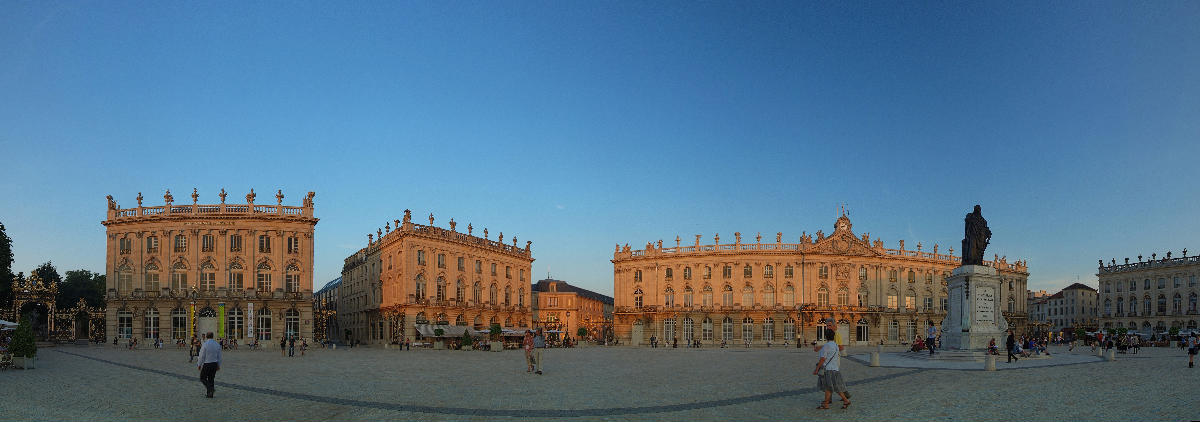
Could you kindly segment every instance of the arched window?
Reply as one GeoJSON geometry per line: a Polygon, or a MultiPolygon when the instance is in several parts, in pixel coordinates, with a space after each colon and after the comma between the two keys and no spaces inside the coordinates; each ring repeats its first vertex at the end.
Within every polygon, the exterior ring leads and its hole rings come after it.
{"type": "Polygon", "coordinates": [[[864,318],[857,321],[856,328],[856,341],[861,342],[869,342],[869,325],[867,320],[864,318]]]}
{"type": "Polygon", "coordinates": [[[418,312],[416,316],[415,317],[415,321],[419,324],[428,324],[429,322],[428,318],[425,313],[426,312],[421,311],[423,312],[418,312]]]}
{"type": "Polygon", "coordinates": [[[435,294],[436,300],[441,301],[446,300],[446,281],[444,277],[439,276],[436,281],[436,289],[435,294]]]}
{"type": "Polygon", "coordinates": [[[692,271],[690,267],[684,267],[683,272],[683,276],[685,280],[691,280],[692,278],[692,271]]]}
{"type": "Polygon", "coordinates": [[[774,269],[772,265],[766,265],[764,268],[764,278],[773,278],[774,276],[774,269]]]}
{"type": "Polygon", "coordinates": [[[1175,293],[1172,300],[1172,305],[1173,313],[1178,315],[1182,313],[1182,297],[1180,293],[1175,293]]]}
{"type": "Polygon", "coordinates": [[[634,290],[634,298],[635,308],[639,308],[643,307],[643,291],[639,288],[634,290]]]}
{"type": "Polygon", "coordinates": [[[243,267],[238,261],[234,261],[229,266],[228,282],[227,285],[230,290],[238,291],[244,289],[244,282],[243,267]]]}
{"type": "Polygon", "coordinates": [[[868,273],[867,268],[864,266],[859,268],[859,281],[863,281],[867,280],[867,277],[868,273]]]}
{"type": "Polygon", "coordinates": [[[258,291],[266,291],[268,292],[272,290],[271,267],[268,263],[264,261],[257,266],[256,279],[256,286],[258,291]]]}
{"type": "Polygon", "coordinates": [[[1124,298],[1122,297],[1118,297],[1116,301],[1116,310],[1115,314],[1120,317],[1124,312],[1124,298]]]}
{"type": "Polygon", "coordinates": [[[481,316],[477,315],[473,320],[473,325],[474,329],[479,330],[483,328],[483,321],[481,316]]]}
{"type": "Polygon", "coordinates": [[[455,325],[458,326],[466,326],[467,324],[465,316],[462,314],[460,314],[456,316],[455,321],[455,325]]]}
{"type": "Polygon", "coordinates": [[[1107,316],[1111,314],[1112,303],[1111,299],[1106,298],[1104,301],[1104,305],[1103,310],[1104,316],[1107,316]]]}
{"type": "Polygon", "coordinates": [[[1188,303],[1188,312],[1197,312],[1197,293],[1193,292],[1189,294],[1188,303]]]}
{"type": "Polygon", "coordinates": [[[743,276],[744,278],[748,278],[752,277],[752,267],[748,264],[747,263],[744,267],[743,272],[743,276]]]}
{"type": "Polygon", "coordinates": [[[271,340],[271,325],[272,321],[271,316],[271,311],[267,308],[263,308],[257,312],[255,324],[256,338],[261,341],[271,340]]]}
{"type": "Polygon", "coordinates": [[[291,264],[287,266],[285,274],[285,287],[287,292],[300,292],[300,270],[298,266],[294,264],[291,264]]]}
{"type": "Polygon", "coordinates": [[[702,321],[702,340],[707,341],[712,341],[714,338],[713,322],[711,318],[707,317],[702,321]]]}
{"type": "Polygon", "coordinates": [[[795,299],[794,288],[791,284],[787,284],[784,288],[783,293],[783,305],[789,307],[795,306],[795,299]]]}
{"type": "Polygon", "coordinates": [[[172,310],[171,317],[172,324],[171,339],[187,339],[188,319],[187,312],[182,308],[176,308],[172,310]]]}
{"type": "Polygon", "coordinates": [[[525,303],[524,299],[525,297],[525,291],[523,287],[518,290],[518,306],[520,307],[524,307],[525,303]]]}
{"type": "Polygon", "coordinates": [[[887,307],[890,309],[898,309],[898,303],[897,298],[898,300],[897,292],[894,290],[889,290],[887,294],[887,307]]]}
{"type": "Polygon", "coordinates": [[[1128,308],[1129,316],[1137,316],[1137,297],[1131,296],[1128,303],[1128,308]]]}
{"type": "Polygon", "coordinates": [[[461,278],[456,280],[456,284],[455,299],[459,301],[465,301],[466,297],[465,296],[465,283],[461,278]]]}
{"type": "Polygon", "coordinates": [[[507,306],[511,306],[511,302],[512,290],[511,286],[507,285],[506,286],[504,292],[504,305],[507,306]]]}
{"type": "Polygon", "coordinates": [[[415,298],[419,301],[425,299],[427,295],[426,289],[426,285],[425,280],[423,274],[417,274],[414,280],[414,294],[415,298]]]}
{"type": "Polygon", "coordinates": [[[670,307],[674,306],[674,290],[669,286],[665,288],[663,299],[664,297],[663,306],[670,307]]]}
{"type": "Polygon", "coordinates": [[[705,285],[702,291],[702,305],[705,307],[709,307],[713,306],[713,292],[711,286],[705,285]]]}
{"type": "MultiPolygon", "coordinates": [[[[159,292],[160,288],[159,277],[159,267],[154,263],[152,262],[145,267],[144,277],[144,291],[159,292]]],[[[129,289],[125,291],[133,291],[129,289]]]]}
{"type": "Polygon", "coordinates": [[[513,326],[511,317],[506,317],[504,324],[504,327],[511,327],[513,326]]]}
{"type": "Polygon", "coordinates": [[[796,340],[795,329],[795,323],[790,317],[785,319],[783,327],[784,327],[784,342],[796,340]]]}
{"type": "Polygon", "coordinates": [[[732,343],[733,339],[733,321],[731,317],[727,316],[722,321],[722,340],[728,343],[732,343]]]}
{"type": "Polygon", "coordinates": [[[180,290],[184,290],[188,288],[187,275],[187,266],[182,261],[178,261],[172,266],[171,277],[171,289],[179,291],[180,290]]]}
{"type": "Polygon", "coordinates": [[[910,309],[915,309],[915,292],[911,289],[906,292],[904,300],[904,304],[905,308],[910,309]]]}
{"type": "Polygon", "coordinates": [[[684,306],[689,307],[694,306],[693,299],[693,289],[689,286],[685,286],[683,294],[684,306]]]}
{"type": "Polygon", "coordinates": [[[685,342],[690,345],[694,337],[694,323],[691,317],[685,317],[683,321],[683,335],[685,342]]]}
{"type": "Polygon", "coordinates": [[[143,330],[144,338],[149,339],[155,339],[159,337],[160,318],[157,309],[153,308],[150,308],[146,310],[144,318],[144,328],[143,330]]]}
{"type": "Polygon", "coordinates": [[[838,289],[837,294],[837,304],[841,306],[849,306],[849,294],[848,289],[843,287],[838,289]]]}
{"type": "Polygon", "coordinates": [[[472,286],[473,290],[472,292],[473,298],[473,304],[477,305],[482,303],[482,289],[481,285],[479,281],[475,281],[472,286]]]}
{"type": "Polygon", "coordinates": [[[733,288],[729,285],[725,285],[723,288],[723,306],[733,306],[733,288]]]}
{"type": "Polygon", "coordinates": [[[1015,312],[1015,302],[1014,298],[1010,297],[1009,296],[1008,303],[1008,312],[1015,312]]]}
{"type": "Polygon", "coordinates": [[[1165,295],[1159,294],[1157,301],[1157,311],[1158,315],[1165,315],[1167,312],[1167,301],[1165,295]]]}
{"type": "Polygon", "coordinates": [[[763,322],[762,331],[762,338],[766,341],[772,341],[775,339],[774,320],[770,317],[766,317],[763,322]]]}
{"type": "Polygon", "coordinates": [[[778,305],[775,300],[775,290],[772,284],[768,283],[764,286],[763,293],[763,302],[764,306],[772,307],[778,305]]]}
{"type": "Polygon", "coordinates": [[[489,303],[494,305],[498,303],[498,287],[495,283],[489,284],[489,303]]]}
{"type": "Polygon", "coordinates": [[[216,289],[215,278],[215,268],[211,261],[205,261],[200,268],[200,282],[199,286],[201,290],[211,291],[216,289]]]}
{"type": "Polygon", "coordinates": [[[754,305],[754,291],[753,286],[747,285],[743,287],[742,307],[743,306],[749,307],[754,305]]]}
{"type": "Polygon", "coordinates": [[[235,307],[228,311],[227,316],[227,337],[234,339],[238,339],[246,337],[244,323],[245,325],[244,314],[241,308],[235,307]]]}
{"type": "Polygon", "coordinates": [[[829,306],[829,292],[827,288],[822,286],[817,289],[817,306],[829,306]]]}
{"type": "Polygon", "coordinates": [[[816,327],[816,337],[817,341],[832,340],[826,336],[827,323],[826,319],[822,318],[817,321],[816,327]]]}
{"type": "Polygon", "coordinates": [[[300,313],[295,309],[288,309],[285,313],[285,333],[290,338],[298,337],[299,333],[299,321],[300,313]]]}
{"type": "Polygon", "coordinates": [[[754,337],[753,330],[753,319],[747,316],[748,317],[743,318],[742,325],[742,331],[741,335],[744,343],[749,343],[753,342],[754,337]]]}
{"type": "Polygon", "coordinates": [[[669,342],[676,337],[675,328],[676,322],[675,318],[666,318],[663,322],[663,341],[669,342]]]}

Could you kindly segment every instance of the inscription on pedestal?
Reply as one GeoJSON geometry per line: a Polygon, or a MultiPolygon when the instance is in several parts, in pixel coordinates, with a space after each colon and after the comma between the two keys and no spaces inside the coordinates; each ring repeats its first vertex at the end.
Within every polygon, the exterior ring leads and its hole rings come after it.
{"type": "Polygon", "coordinates": [[[984,322],[995,323],[995,304],[994,289],[991,287],[977,287],[975,301],[975,322],[984,322]]]}

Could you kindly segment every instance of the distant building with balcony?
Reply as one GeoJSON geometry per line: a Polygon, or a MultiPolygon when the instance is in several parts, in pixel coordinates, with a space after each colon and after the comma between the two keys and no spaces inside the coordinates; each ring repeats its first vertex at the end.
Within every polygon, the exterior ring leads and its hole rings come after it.
{"type": "Polygon", "coordinates": [[[1097,275],[1099,279],[1100,322],[1102,328],[1126,328],[1130,331],[1146,334],[1159,334],[1168,332],[1173,326],[1185,331],[1195,331],[1200,320],[1197,310],[1197,299],[1200,289],[1197,278],[1200,273],[1200,256],[1188,256],[1185,248],[1182,257],[1172,257],[1172,251],[1160,258],[1154,253],[1147,262],[1140,255],[1137,262],[1131,262],[1126,257],[1123,264],[1112,258],[1107,266],[1100,260],[1097,275]]]}
{"type": "MultiPolygon", "coordinates": [[[[836,220],[833,233],[801,234],[799,243],[783,243],[783,233],[776,233],[775,242],[764,242],[759,234],[750,243],[735,232],[733,243],[721,243],[719,234],[711,244],[702,244],[700,234],[691,245],[676,237],[674,247],[664,247],[661,240],[639,249],[617,245],[614,255],[615,334],[624,344],[647,344],[652,335],[663,341],[699,339],[703,344],[762,345],[824,338],[822,329],[836,323],[842,339],[849,344],[866,344],[910,342],[931,323],[940,326],[947,312],[946,277],[962,262],[951,250],[941,254],[936,243],[929,252],[919,242],[913,251],[900,240],[899,249],[886,249],[882,241],[852,232],[850,219],[844,213],[836,220]]],[[[1021,329],[1027,320],[1026,285],[1028,273],[1026,263],[998,257],[983,264],[997,268],[1003,284],[999,298],[1004,315],[1010,325],[1021,329]]]]}
{"type": "Polygon", "coordinates": [[[142,194],[138,194],[137,207],[121,209],[109,195],[107,217],[102,223],[107,231],[106,266],[106,331],[110,337],[143,339],[139,344],[150,345],[149,339],[188,339],[212,331],[216,337],[234,339],[245,344],[256,339],[270,342],[288,334],[311,339],[313,328],[312,304],[314,228],[318,221],[313,214],[313,192],[308,193],[301,206],[284,206],[282,191],[275,194],[276,204],[255,204],[256,194],[251,190],[244,204],[226,204],[226,192],[221,189],[219,204],[199,204],[199,194],[193,189],[191,204],[176,204],[169,190],[165,195],[163,206],[143,206],[142,194]]]}
{"type": "Polygon", "coordinates": [[[317,341],[340,341],[343,337],[336,318],[338,299],[342,277],[338,277],[328,283],[313,295],[314,337],[317,341]]]}
{"type": "Polygon", "coordinates": [[[614,298],[596,292],[571,285],[561,280],[545,279],[532,284],[533,326],[560,331],[573,338],[578,339],[578,328],[586,328],[586,340],[604,339],[607,333],[611,333],[614,298]]]}
{"type": "Polygon", "coordinates": [[[434,226],[434,216],[429,215],[429,225],[414,224],[409,210],[405,210],[403,220],[395,220],[395,230],[390,222],[368,236],[368,245],[345,259],[338,295],[337,321],[342,331],[342,341],[358,341],[365,344],[387,344],[420,337],[422,326],[441,325],[468,326],[483,330],[496,323],[507,329],[529,327],[532,319],[530,281],[532,258],[529,241],[519,248],[517,237],[510,237],[512,244],[505,244],[503,232],[491,241],[485,228],[481,238],[473,234],[473,226],[468,224],[466,233],[457,231],[457,223],[451,218],[447,229],[434,226]]]}

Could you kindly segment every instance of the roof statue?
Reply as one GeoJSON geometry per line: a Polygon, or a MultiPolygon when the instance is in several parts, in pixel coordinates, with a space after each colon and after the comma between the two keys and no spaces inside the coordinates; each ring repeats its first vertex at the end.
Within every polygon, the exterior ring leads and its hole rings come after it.
{"type": "Polygon", "coordinates": [[[962,242],[962,265],[982,265],[983,261],[984,251],[989,243],[992,233],[988,227],[986,219],[982,216],[980,205],[975,205],[973,212],[966,215],[965,219],[965,236],[962,242]]]}

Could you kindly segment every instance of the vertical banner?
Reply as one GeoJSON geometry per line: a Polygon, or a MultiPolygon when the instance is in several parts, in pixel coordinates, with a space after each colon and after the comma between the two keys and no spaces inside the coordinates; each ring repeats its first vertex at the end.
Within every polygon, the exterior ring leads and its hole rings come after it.
{"type": "Polygon", "coordinates": [[[189,305],[189,310],[188,314],[189,318],[188,338],[195,337],[196,320],[195,309],[195,304],[193,303],[189,305]]]}
{"type": "Polygon", "coordinates": [[[255,321],[256,321],[254,308],[254,304],[252,302],[247,304],[248,310],[247,315],[247,319],[245,324],[246,328],[246,338],[255,338],[255,321]]]}
{"type": "Polygon", "coordinates": [[[217,336],[220,338],[225,338],[225,320],[226,322],[225,313],[225,304],[222,302],[218,304],[218,322],[217,324],[218,332],[217,336]]]}

